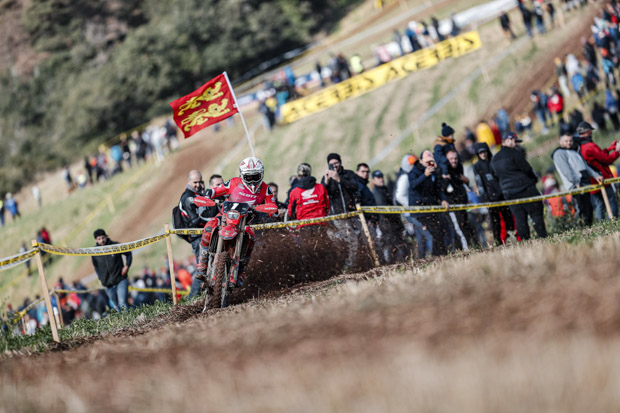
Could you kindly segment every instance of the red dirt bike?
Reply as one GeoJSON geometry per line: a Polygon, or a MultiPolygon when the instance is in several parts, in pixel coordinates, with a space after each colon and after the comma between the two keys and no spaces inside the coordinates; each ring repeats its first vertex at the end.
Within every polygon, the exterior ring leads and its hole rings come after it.
{"type": "MultiPolygon", "coordinates": [[[[255,217],[254,212],[273,214],[273,206],[264,204],[254,206],[247,203],[240,202],[224,201],[221,206],[221,218],[219,224],[212,234],[208,252],[209,257],[206,275],[208,280],[203,313],[208,308],[227,307],[227,296],[231,293],[233,288],[240,286],[238,278],[240,261],[244,258],[249,239],[244,227],[255,217]]],[[[217,204],[209,198],[201,198],[199,206],[213,206],[217,204]]]]}

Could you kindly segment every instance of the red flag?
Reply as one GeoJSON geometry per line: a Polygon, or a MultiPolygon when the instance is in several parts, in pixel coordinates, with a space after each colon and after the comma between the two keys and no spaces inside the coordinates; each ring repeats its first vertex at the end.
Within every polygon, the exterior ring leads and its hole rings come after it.
{"type": "Polygon", "coordinates": [[[170,103],[174,113],[174,120],[177,125],[182,131],[186,139],[187,138],[210,125],[217,123],[233,115],[238,112],[235,97],[224,73],[207,82],[195,91],[170,103]]]}

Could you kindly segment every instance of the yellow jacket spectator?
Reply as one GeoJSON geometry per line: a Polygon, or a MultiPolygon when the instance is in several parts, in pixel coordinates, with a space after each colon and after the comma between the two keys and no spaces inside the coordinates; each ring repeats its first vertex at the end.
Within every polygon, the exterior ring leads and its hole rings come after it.
{"type": "Polygon", "coordinates": [[[490,126],[484,121],[480,121],[476,129],[476,135],[479,143],[486,143],[489,148],[493,148],[496,144],[494,135],[490,126]]]}

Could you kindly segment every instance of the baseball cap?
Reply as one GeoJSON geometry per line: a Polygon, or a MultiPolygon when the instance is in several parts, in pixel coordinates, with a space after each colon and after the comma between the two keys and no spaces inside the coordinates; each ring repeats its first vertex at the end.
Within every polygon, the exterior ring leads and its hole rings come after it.
{"type": "Polygon", "coordinates": [[[371,176],[374,178],[380,178],[384,177],[383,172],[379,170],[374,170],[371,176]]]}
{"type": "Polygon", "coordinates": [[[592,127],[592,125],[587,122],[583,121],[579,123],[576,130],[578,131],[576,132],[580,134],[582,133],[589,130],[594,130],[596,129],[592,127]]]}
{"type": "Polygon", "coordinates": [[[502,141],[509,139],[513,139],[517,142],[523,142],[523,140],[521,140],[515,132],[509,131],[510,132],[506,132],[502,138],[502,141]]]}

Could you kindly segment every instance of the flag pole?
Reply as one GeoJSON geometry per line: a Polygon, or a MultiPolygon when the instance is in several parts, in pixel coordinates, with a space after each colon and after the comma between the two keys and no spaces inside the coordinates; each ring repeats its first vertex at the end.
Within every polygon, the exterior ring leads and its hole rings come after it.
{"type": "Polygon", "coordinates": [[[227,72],[224,72],[225,77],[234,100],[236,108],[238,109],[238,113],[240,114],[242,122],[249,144],[252,154],[253,157],[256,157],[255,151],[251,139],[250,134],[240,107],[238,104],[234,90],[227,74],[227,72]]]}

